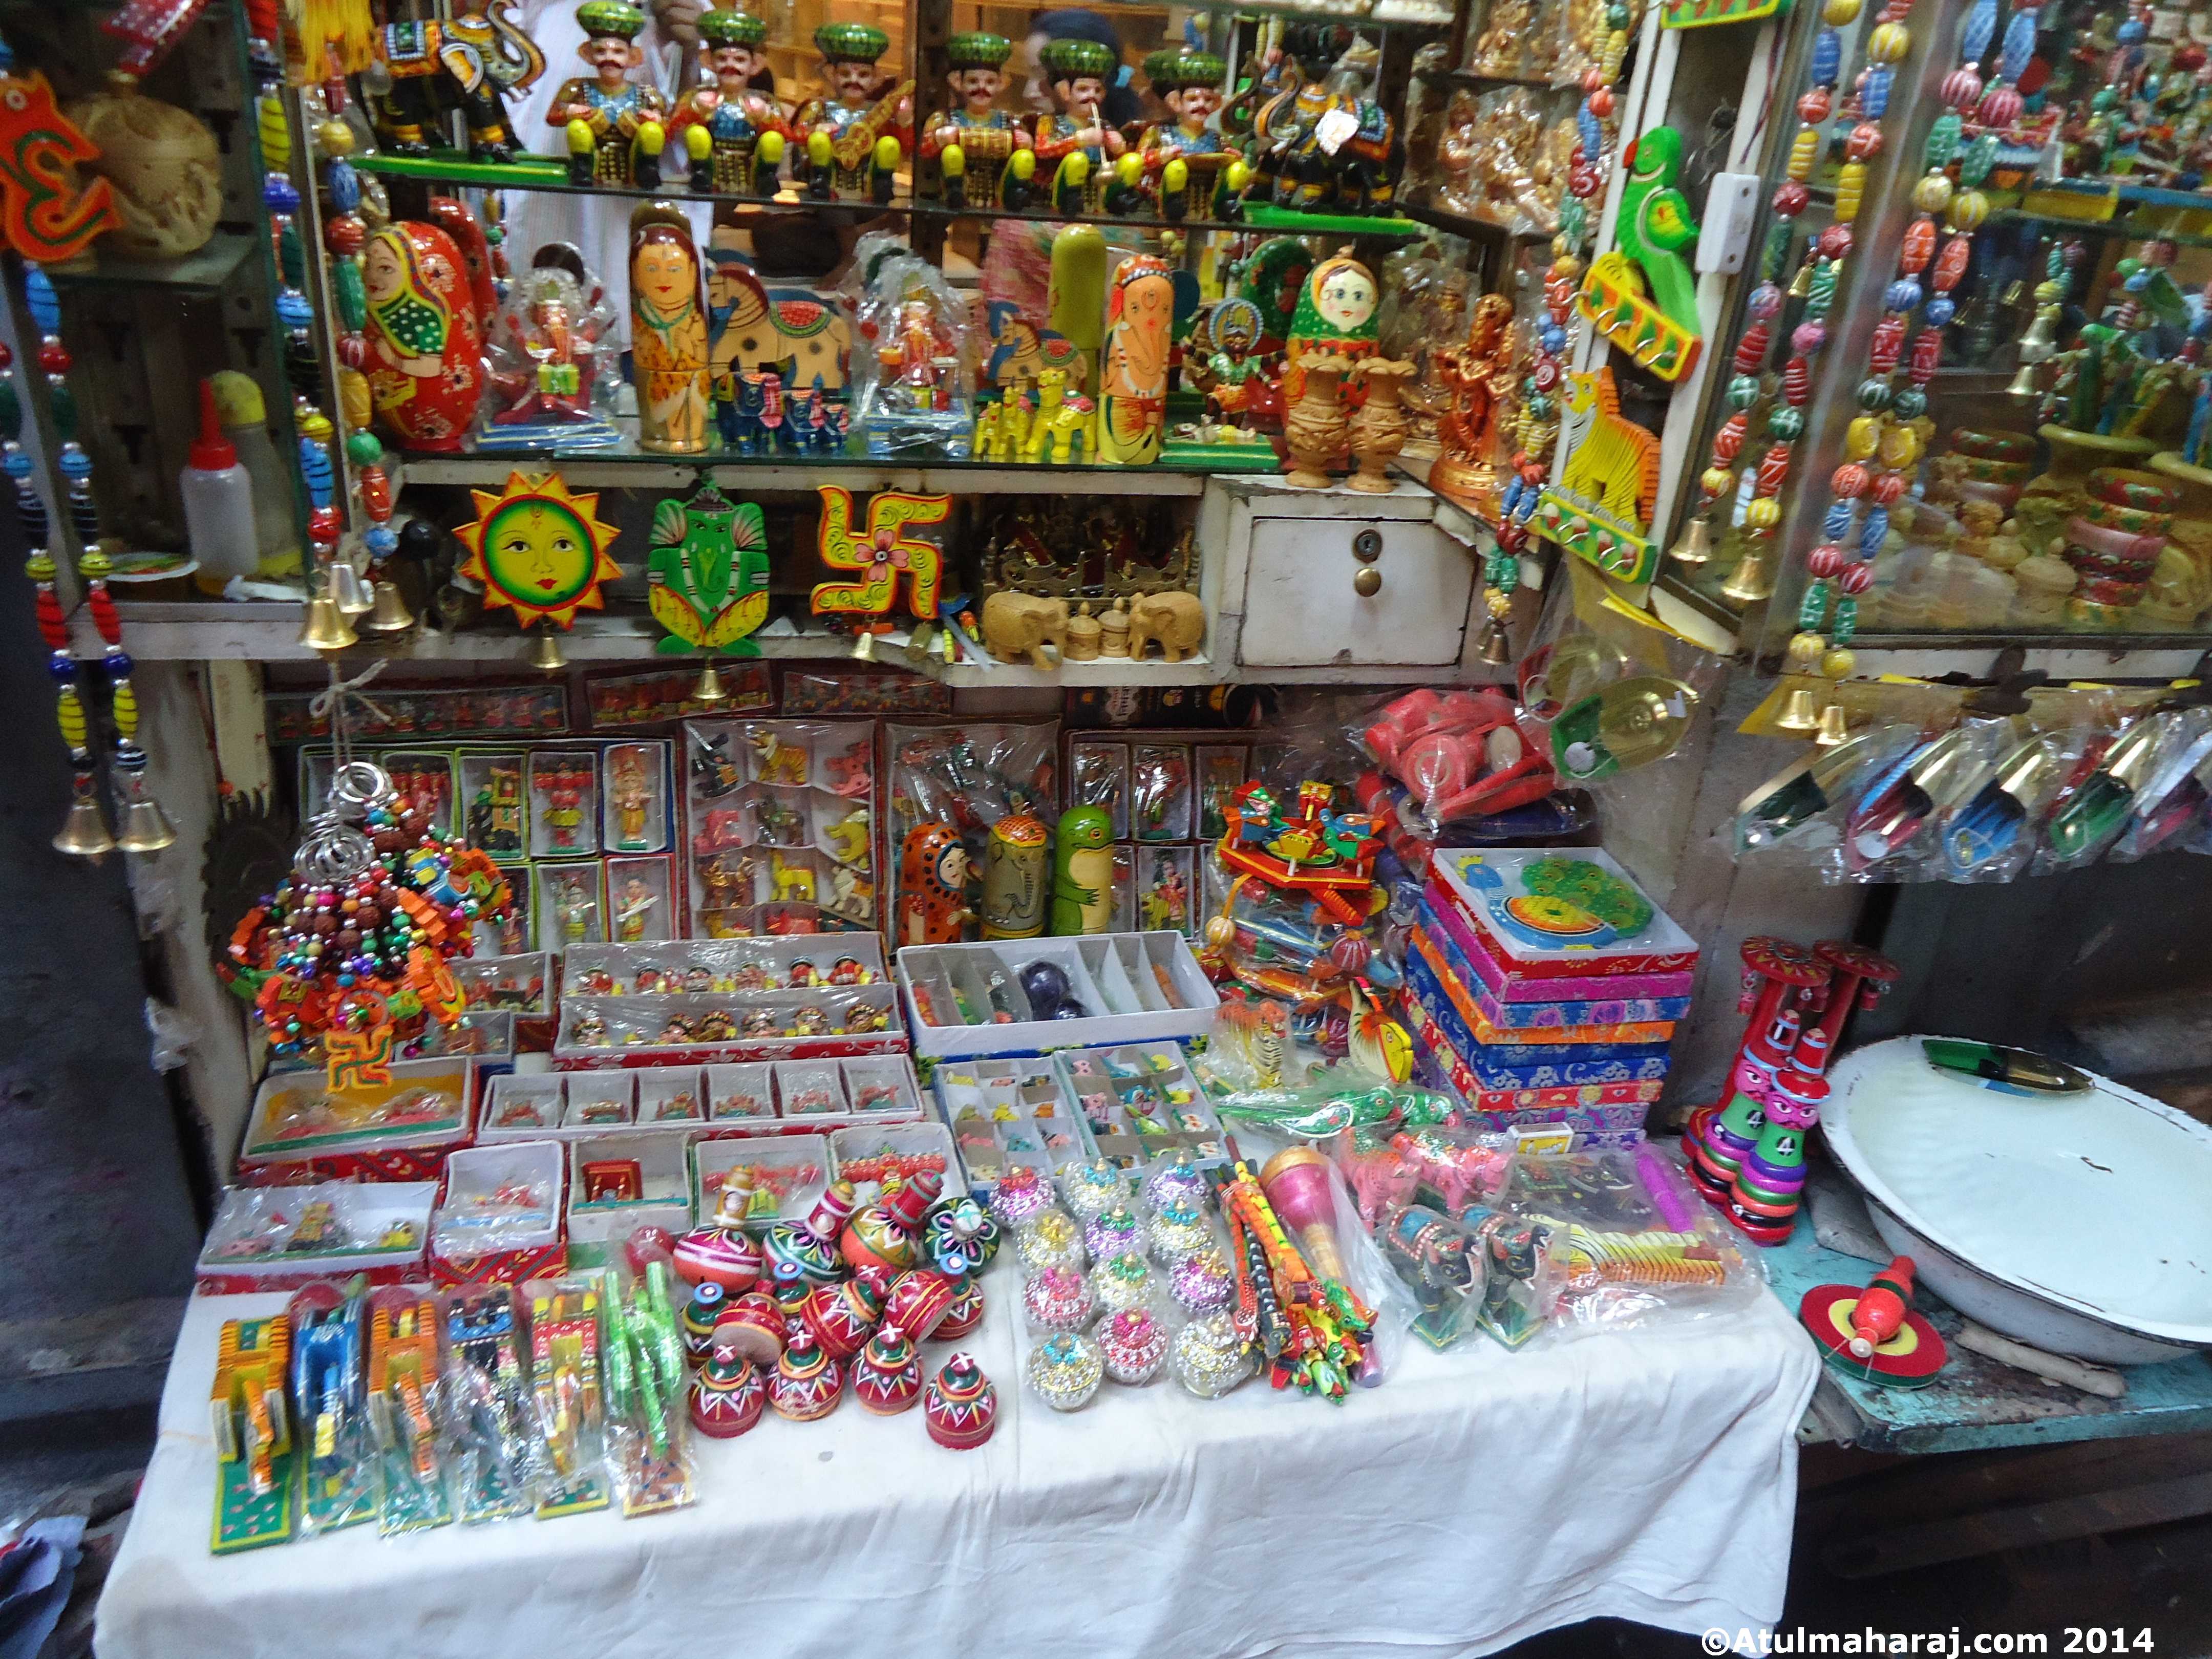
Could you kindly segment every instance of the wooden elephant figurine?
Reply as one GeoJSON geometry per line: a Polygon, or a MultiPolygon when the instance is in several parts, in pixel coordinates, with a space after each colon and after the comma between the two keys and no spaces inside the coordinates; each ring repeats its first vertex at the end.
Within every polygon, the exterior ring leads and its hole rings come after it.
{"type": "Polygon", "coordinates": [[[1197,596],[1186,591],[1168,591],[1151,595],[1133,594],[1129,605],[1129,656],[1133,661],[1144,659],[1150,643],[1157,641],[1167,662],[1176,664],[1196,652],[1205,637],[1206,623],[1202,604],[1197,596]]]}
{"type": "Polygon", "coordinates": [[[1004,661],[1018,662],[1026,658],[1033,667],[1049,670],[1063,647],[1069,610],[1066,599],[1043,598],[1015,591],[1004,591],[990,595],[983,607],[981,623],[985,642],[994,655],[1004,661]],[[1054,648],[1054,657],[1047,657],[1044,648],[1048,643],[1054,648]]]}

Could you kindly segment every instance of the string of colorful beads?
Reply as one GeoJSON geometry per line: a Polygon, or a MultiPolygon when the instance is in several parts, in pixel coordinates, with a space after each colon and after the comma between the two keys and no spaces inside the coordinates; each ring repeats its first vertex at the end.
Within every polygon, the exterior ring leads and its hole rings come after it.
{"type": "MultiPolygon", "coordinates": [[[[104,645],[100,665],[111,684],[110,715],[116,734],[111,758],[125,832],[114,843],[128,851],[153,852],[174,842],[174,831],[145,793],[146,753],[137,742],[139,713],[131,675],[135,664],[122,646],[121,622],[106,579],[112,568],[92,489],[93,463],[76,438],[78,409],[66,378],[74,362],[60,337],[61,312],[58,297],[45,270],[33,264],[25,275],[25,302],[40,337],[36,362],[47,380],[49,415],[61,445],[55,468],[67,487],[69,519],[79,548],[77,571],[85,584],[85,607],[104,645]]],[[[80,691],[67,624],[52,584],[58,569],[50,546],[51,526],[43,505],[39,505],[30,571],[40,587],[39,617],[43,638],[54,654],[52,668],[60,690],[60,724],[71,749],[78,801],[92,799],[89,720],[80,691]]],[[[10,465],[27,534],[33,528],[34,493],[23,489],[23,474],[10,465]]]]}
{"type": "Polygon", "coordinates": [[[1813,362],[1826,343],[1826,323],[1843,265],[1851,252],[1866,165],[1880,151],[1883,134],[1875,121],[1860,121],[1845,140],[1845,161],[1838,177],[1833,220],[1806,248],[1790,289],[1804,301],[1803,315],[1791,332],[1778,386],[1769,389],[1762,375],[1773,345],[1772,326],[1787,301],[1780,282],[1791,260],[1796,222],[1810,203],[1809,180],[1823,148],[1822,130],[1833,111],[1842,60],[1841,29],[1857,21],[1863,0],[1826,0],[1808,75],[1808,85],[1795,107],[1800,125],[1789,151],[1784,179],[1770,200],[1773,214],[1761,252],[1761,283],[1747,301],[1749,322],[1736,343],[1726,399],[1731,412],[1716,434],[1707,466],[1699,479],[1700,500],[1677,555],[1690,564],[1705,562],[1710,514],[1722,500],[1737,495],[1747,540],[1740,570],[1759,573],[1759,598],[1771,588],[1765,549],[1780,524],[1780,494],[1788,478],[1813,384],[1813,362]],[[1754,469],[1738,474],[1753,410],[1764,397],[1769,400],[1764,425],[1768,444],[1754,469]]]}
{"type": "Polygon", "coordinates": [[[1570,155],[1567,187],[1544,282],[1544,316],[1536,326],[1519,390],[1515,434],[1517,446],[1501,497],[1498,550],[1486,564],[1486,599],[1493,616],[1501,617],[1518,579],[1517,556],[1528,542],[1528,531],[1559,438],[1558,393],[1574,329],[1575,301],[1585,269],[1584,253],[1595,228],[1593,204],[1605,187],[1607,155],[1617,137],[1614,87],[1621,76],[1638,12],[1626,0],[1608,0],[1605,14],[1606,34],[1597,63],[1583,73],[1583,99],[1576,113],[1577,140],[1570,155]]]}

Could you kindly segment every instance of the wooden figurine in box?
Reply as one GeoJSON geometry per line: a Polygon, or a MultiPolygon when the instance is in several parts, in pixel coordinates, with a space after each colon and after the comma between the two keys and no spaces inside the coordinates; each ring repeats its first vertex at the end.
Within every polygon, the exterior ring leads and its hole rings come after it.
{"type": "Polygon", "coordinates": [[[549,124],[567,132],[570,174],[574,183],[655,188],[660,184],[659,159],[665,137],[666,101],[656,88],[629,78],[644,64],[644,50],[635,43],[647,21],[643,11],[626,0],[586,0],[575,15],[586,36],[577,54],[593,71],[592,76],[568,80],[556,93],[546,114],[549,124]]]}
{"type": "Polygon", "coordinates": [[[621,748],[609,755],[609,796],[617,815],[616,846],[619,850],[645,851],[650,844],[647,831],[648,812],[654,800],[646,752],[635,748],[621,748]]]}
{"type": "Polygon", "coordinates": [[[467,814],[467,841],[470,845],[490,854],[518,854],[522,851],[521,775],[519,767],[495,764],[488,769],[485,781],[471,802],[467,814]]]}
{"type": "Polygon", "coordinates": [[[1006,37],[986,32],[954,33],[945,46],[951,70],[946,78],[959,107],[941,112],[920,137],[920,156],[938,161],[943,179],[942,197],[947,205],[1019,210],[1027,204],[1036,162],[1030,136],[1018,118],[994,107],[1006,82],[1004,70],[1012,46],[1006,37]]]}
{"type": "Polygon", "coordinates": [[[432,223],[402,222],[385,226],[369,237],[361,264],[366,303],[367,378],[376,418],[408,448],[451,452],[463,446],[483,388],[480,328],[460,251],[446,231],[432,223]]]}
{"type": "Polygon", "coordinates": [[[710,82],[685,95],[670,124],[671,136],[681,136],[690,162],[690,185],[695,193],[774,195],[790,134],[781,107],[771,95],[752,90],[753,78],[769,67],[766,21],[743,9],[714,9],[701,15],[696,26],[702,39],[702,61],[710,82]]]}
{"type": "Polygon", "coordinates": [[[630,267],[633,356],[637,381],[640,447],[659,453],[693,453],[708,448],[709,341],[700,261],[688,219],[681,210],[664,204],[647,202],[636,209],[630,220],[630,267]]]}
{"type": "Polygon", "coordinates": [[[807,145],[804,162],[807,193],[816,198],[888,203],[911,130],[913,82],[905,80],[884,90],[876,65],[890,47],[889,37],[878,27],[855,22],[827,22],[815,30],[814,41],[822,61],[823,93],[799,106],[792,124],[807,145]]]}
{"type": "Polygon", "coordinates": [[[212,1549],[218,1553],[286,1540],[292,1532],[290,1502],[295,1449],[286,1392],[291,1334],[289,1319],[282,1314],[264,1319],[226,1322],[222,1328],[210,1398],[211,1419],[218,1463],[218,1482],[212,1549]]]}
{"type": "Polygon", "coordinates": [[[1109,291],[1106,334],[1101,356],[1097,459],[1131,465],[1158,460],[1163,443],[1174,296],[1172,276],[1166,261],[1155,255],[1135,254],[1123,259],[1115,272],[1109,291]]]}
{"type": "Polygon", "coordinates": [[[1057,109],[1038,119],[1035,150],[1039,164],[1051,171],[1050,203],[1055,211],[1068,215],[1097,215],[1105,211],[1127,212],[1137,204],[1136,193],[1117,181],[1115,163],[1127,147],[1121,133],[1105,122],[1101,109],[1109,78],[1118,66],[1113,51],[1100,42],[1081,38],[1060,38],[1049,41],[1040,56],[1057,109]]]}

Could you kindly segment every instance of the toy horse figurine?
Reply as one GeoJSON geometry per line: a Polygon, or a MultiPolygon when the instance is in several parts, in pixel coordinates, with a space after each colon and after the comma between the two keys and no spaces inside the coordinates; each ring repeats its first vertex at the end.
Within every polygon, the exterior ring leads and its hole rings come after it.
{"type": "Polygon", "coordinates": [[[1572,442],[1565,467],[1540,494],[1536,521],[1544,534],[1613,578],[1630,583],[1648,581],[1656,572],[1659,554],[1648,530],[1657,492],[1660,442],[1658,437],[1620,415],[1618,392],[1610,369],[1569,374],[1565,394],[1565,437],[1572,442]]]}

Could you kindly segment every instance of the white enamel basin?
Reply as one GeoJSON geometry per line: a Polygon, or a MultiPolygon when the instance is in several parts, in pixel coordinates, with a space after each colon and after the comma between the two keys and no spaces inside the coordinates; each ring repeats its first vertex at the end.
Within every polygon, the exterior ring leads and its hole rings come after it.
{"type": "Polygon", "coordinates": [[[1836,1064],[1822,1125],[1835,1159],[1869,1198],[1871,1216],[1888,1246],[1915,1259],[1922,1282],[1961,1311],[1993,1329],[2047,1350],[2112,1364],[2154,1363],[2212,1345],[2212,1129],[2161,1103],[2100,1078],[2087,1090],[2055,1096],[2021,1091],[1931,1067],[1913,1036],[1858,1048],[1836,1064]]]}

